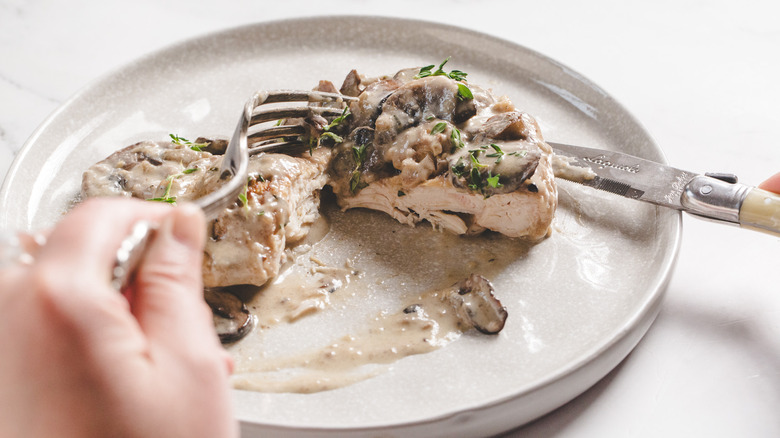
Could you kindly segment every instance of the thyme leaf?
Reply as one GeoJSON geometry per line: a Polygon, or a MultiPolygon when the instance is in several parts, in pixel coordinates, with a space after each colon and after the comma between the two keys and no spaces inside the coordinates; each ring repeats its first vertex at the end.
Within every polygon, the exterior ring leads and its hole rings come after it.
{"type": "Polygon", "coordinates": [[[324,131],[329,131],[335,127],[341,124],[351,113],[348,106],[346,106],[343,111],[341,115],[337,117],[329,124],[324,128],[324,131]]]}
{"type": "Polygon", "coordinates": [[[459,82],[457,85],[458,87],[458,98],[461,100],[466,100],[473,99],[473,94],[469,88],[464,84],[459,82]]]}
{"type": "Polygon", "coordinates": [[[500,174],[497,174],[493,176],[492,175],[487,178],[486,177],[487,184],[488,182],[489,187],[495,188],[499,188],[503,186],[503,185],[499,183],[499,180],[500,174]]]}
{"type": "Polygon", "coordinates": [[[320,139],[327,138],[332,139],[335,143],[339,143],[343,142],[343,138],[335,133],[326,131],[327,132],[323,132],[320,136],[320,139]]]}
{"type": "Polygon", "coordinates": [[[453,151],[456,149],[460,149],[466,146],[462,139],[462,135],[460,130],[454,127],[453,127],[450,135],[450,139],[453,146],[453,151]]]}
{"type": "Polygon", "coordinates": [[[438,122],[432,129],[430,133],[431,135],[435,135],[441,133],[445,131],[447,127],[447,122],[438,122]]]}

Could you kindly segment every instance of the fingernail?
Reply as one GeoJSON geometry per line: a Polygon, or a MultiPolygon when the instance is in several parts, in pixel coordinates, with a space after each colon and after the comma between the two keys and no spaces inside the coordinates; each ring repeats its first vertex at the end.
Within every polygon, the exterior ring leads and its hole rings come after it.
{"type": "Polygon", "coordinates": [[[190,204],[181,204],[173,209],[168,219],[172,221],[172,236],[180,243],[195,250],[202,250],[205,238],[205,219],[201,210],[197,206],[190,204]]]}

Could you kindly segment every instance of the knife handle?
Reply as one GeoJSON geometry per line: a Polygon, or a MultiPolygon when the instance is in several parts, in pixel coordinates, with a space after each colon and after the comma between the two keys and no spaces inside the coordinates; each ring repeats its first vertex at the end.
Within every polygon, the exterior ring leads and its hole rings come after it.
{"type": "Polygon", "coordinates": [[[745,197],[739,209],[739,222],[742,227],[780,236],[780,195],[757,188],[751,188],[745,197]]]}
{"type": "Polygon", "coordinates": [[[780,195],[753,187],[704,175],[697,175],[689,181],[684,188],[680,199],[684,210],[696,216],[717,221],[740,225],[745,228],[780,236],[780,195]]]}

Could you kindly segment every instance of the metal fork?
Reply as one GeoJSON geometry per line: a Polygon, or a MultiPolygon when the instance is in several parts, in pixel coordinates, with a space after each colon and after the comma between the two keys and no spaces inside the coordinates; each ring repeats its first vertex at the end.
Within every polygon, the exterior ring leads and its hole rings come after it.
{"type": "MultiPolygon", "coordinates": [[[[304,144],[299,140],[286,140],[287,137],[298,137],[305,134],[305,127],[301,125],[282,125],[265,127],[249,135],[250,127],[277,120],[284,120],[292,118],[302,118],[318,115],[324,117],[336,117],[342,115],[343,109],[324,106],[261,107],[268,104],[291,102],[319,103],[342,102],[356,100],[356,98],[335,93],[312,91],[279,90],[256,92],[245,104],[237,125],[225,151],[219,171],[219,180],[225,182],[218,189],[192,202],[203,210],[207,220],[213,220],[226,208],[235,202],[244,187],[248,174],[249,156],[269,152],[291,153],[304,144]],[[249,142],[256,144],[250,150],[249,142]]],[[[112,286],[118,290],[124,289],[145,253],[148,245],[155,233],[157,225],[149,221],[143,220],[135,224],[130,234],[122,241],[116,255],[116,263],[113,271],[112,286]]]]}

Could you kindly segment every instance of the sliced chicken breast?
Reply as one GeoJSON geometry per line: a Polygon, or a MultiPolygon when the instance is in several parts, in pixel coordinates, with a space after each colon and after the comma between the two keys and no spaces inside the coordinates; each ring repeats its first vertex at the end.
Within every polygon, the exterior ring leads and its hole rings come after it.
{"type": "Polygon", "coordinates": [[[412,225],[424,220],[439,228],[459,234],[473,234],[490,230],[514,237],[539,240],[548,234],[557,204],[557,192],[551,165],[552,150],[544,141],[537,123],[529,114],[518,111],[508,99],[494,97],[491,92],[446,74],[419,77],[420,69],[406,69],[392,77],[365,79],[353,71],[347,77],[341,91],[360,98],[349,106],[352,113],[344,141],[336,146],[329,170],[332,186],[342,208],[367,208],[385,212],[401,222],[412,225]]]}
{"type": "MultiPolygon", "coordinates": [[[[327,181],[325,171],[330,155],[330,149],[319,148],[311,153],[299,155],[265,154],[251,158],[246,189],[235,203],[209,224],[209,235],[204,252],[203,277],[205,287],[213,287],[243,284],[262,285],[277,274],[284,260],[286,244],[298,241],[306,235],[308,228],[319,215],[319,192],[327,181]]],[[[193,144],[144,141],[120,150],[84,172],[82,183],[82,197],[107,196],[125,196],[161,202],[175,203],[196,199],[213,190],[218,184],[218,170],[222,157],[211,152],[224,151],[225,141],[200,139],[193,144]]]]}

